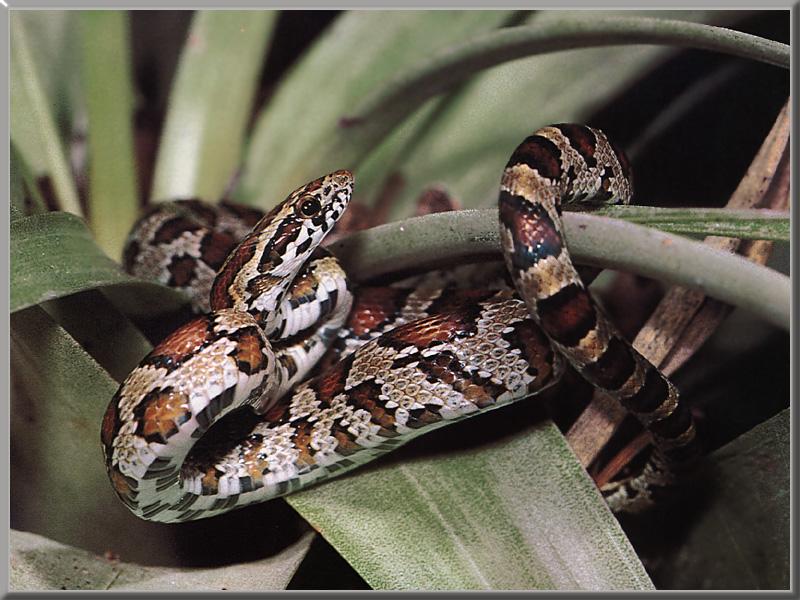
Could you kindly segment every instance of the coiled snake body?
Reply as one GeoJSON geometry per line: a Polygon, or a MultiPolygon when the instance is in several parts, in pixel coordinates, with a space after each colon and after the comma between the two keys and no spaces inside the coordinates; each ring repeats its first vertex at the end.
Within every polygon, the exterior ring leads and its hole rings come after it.
{"type": "Polygon", "coordinates": [[[344,270],[319,244],[345,209],[354,184],[350,172],[338,171],[299,188],[266,216],[227,204],[215,209],[195,201],[163,206],[139,220],[126,247],[126,266],[131,272],[199,292],[192,303],[206,313],[178,329],[157,346],[125,380],[110,403],[103,420],[101,438],[109,477],[119,497],[138,517],[169,522],[204,518],[281,495],[345,472],[439,426],[533,395],[557,381],[567,361],[589,381],[622,403],[652,433],[655,449],[641,474],[615,485],[606,495],[613,509],[635,509],[650,503],[659,489],[672,483],[674,470],[697,453],[692,417],[671,383],[618,334],[591,298],[572,265],[562,236],[561,203],[628,203],[632,194],[628,162],[600,131],[577,124],[541,128],[516,148],[502,175],[499,204],[502,251],[516,290],[445,293],[429,286],[405,294],[405,308],[390,312],[394,291],[376,291],[355,303],[344,270]],[[301,384],[333,342],[346,349],[341,360],[301,384]]]}

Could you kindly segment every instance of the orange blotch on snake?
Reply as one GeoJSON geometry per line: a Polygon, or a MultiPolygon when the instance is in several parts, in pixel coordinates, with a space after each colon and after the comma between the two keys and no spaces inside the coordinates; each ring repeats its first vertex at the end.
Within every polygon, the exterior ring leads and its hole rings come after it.
{"type": "Polygon", "coordinates": [[[336,429],[333,433],[338,443],[336,451],[340,454],[346,456],[350,455],[361,449],[361,446],[352,441],[349,435],[340,429],[336,429]]]}
{"type": "Polygon", "coordinates": [[[190,418],[191,414],[188,397],[184,394],[170,390],[160,394],[151,400],[145,410],[142,434],[148,441],[153,438],[162,443],[166,443],[168,439],[178,431],[179,426],[190,418]]]}
{"type": "Polygon", "coordinates": [[[218,474],[214,466],[209,466],[201,479],[202,494],[212,494],[217,492],[218,488],[218,474]]]}
{"type": "Polygon", "coordinates": [[[483,408],[492,404],[494,404],[494,400],[484,387],[475,384],[468,384],[462,392],[465,399],[471,402],[480,408],[483,408]]]}
{"type": "Polygon", "coordinates": [[[234,357],[242,370],[248,373],[253,373],[263,368],[265,361],[265,357],[263,353],[264,346],[262,338],[256,333],[248,331],[239,336],[237,345],[234,357]]]}
{"type": "Polygon", "coordinates": [[[152,350],[151,356],[164,356],[178,362],[186,358],[192,354],[206,342],[209,338],[209,316],[206,315],[193,320],[178,329],[166,338],[152,350]]]}
{"type": "Polygon", "coordinates": [[[122,474],[117,467],[114,467],[109,470],[109,474],[112,485],[118,495],[123,499],[134,500],[136,493],[132,479],[122,474]]]}

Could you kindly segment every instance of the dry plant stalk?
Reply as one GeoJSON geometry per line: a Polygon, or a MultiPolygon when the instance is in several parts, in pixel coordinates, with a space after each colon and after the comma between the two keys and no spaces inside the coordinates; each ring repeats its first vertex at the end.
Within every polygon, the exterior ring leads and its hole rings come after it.
{"type": "MultiPolygon", "coordinates": [[[[699,292],[678,286],[672,286],[632,343],[635,348],[668,375],[672,374],[694,354],[711,335],[731,308],[699,292]]],[[[726,206],[730,208],[769,208],[780,210],[788,210],[789,174],[789,115],[787,102],[779,114],[771,130],[726,206]]],[[[627,414],[625,410],[603,393],[596,391],[591,402],[569,430],[566,436],[582,465],[588,467],[612,436],[627,414]]],[[[752,261],[763,265],[772,250],[772,242],[750,241],[709,235],[704,242],[716,248],[733,252],[738,251],[752,261]]],[[[640,451],[647,445],[648,436],[642,433],[618,453],[595,478],[598,487],[605,485],[640,451]]]]}

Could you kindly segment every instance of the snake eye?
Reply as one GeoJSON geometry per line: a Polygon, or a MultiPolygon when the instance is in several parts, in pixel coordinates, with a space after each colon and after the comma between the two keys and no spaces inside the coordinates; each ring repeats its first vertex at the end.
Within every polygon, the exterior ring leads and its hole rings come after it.
{"type": "Polygon", "coordinates": [[[303,215],[307,217],[311,217],[315,215],[319,212],[321,208],[321,204],[318,198],[314,197],[308,197],[302,201],[300,205],[300,211],[303,215]]]}

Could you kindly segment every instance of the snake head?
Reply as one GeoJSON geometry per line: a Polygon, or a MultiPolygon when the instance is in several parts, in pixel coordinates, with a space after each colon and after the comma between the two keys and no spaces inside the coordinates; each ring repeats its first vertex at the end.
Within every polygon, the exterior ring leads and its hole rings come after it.
{"type": "Polygon", "coordinates": [[[215,278],[211,293],[211,309],[235,308],[255,314],[269,314],[275,311],[281,299],[299,271],[342,215],[352,195],[354,179],[351,171],[339,170],[312,181],[297,189],[258,222],[253,229],[229,255],[215,278]]]}

